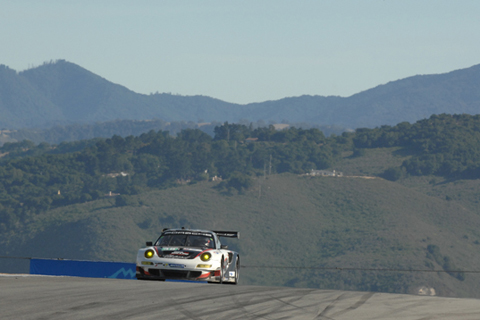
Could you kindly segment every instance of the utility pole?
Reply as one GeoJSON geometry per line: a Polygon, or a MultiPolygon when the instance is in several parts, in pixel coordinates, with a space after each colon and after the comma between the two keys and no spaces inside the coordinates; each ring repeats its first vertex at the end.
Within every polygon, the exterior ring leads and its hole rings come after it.
{"type": "Polygon", "coordinates": [[[270,153],[269,171],[269,175],[271,175],[272,161],[272,156],[270,153]]]}

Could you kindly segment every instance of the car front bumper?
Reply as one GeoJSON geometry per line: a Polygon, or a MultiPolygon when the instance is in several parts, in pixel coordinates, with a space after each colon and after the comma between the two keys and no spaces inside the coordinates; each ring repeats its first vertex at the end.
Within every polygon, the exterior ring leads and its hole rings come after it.
{"type": "Polygon", "coordinates": [[[207,270],[200,270],[196,269],[192,270],[188,269],[182,269],[160,268],[156,268],[152,266],[136,266],[136,278],[140,280],[164,280],[168,279],[183,280],[204,281],[213,282],[220,282],[220,270],[213,271],[207,270]]]}

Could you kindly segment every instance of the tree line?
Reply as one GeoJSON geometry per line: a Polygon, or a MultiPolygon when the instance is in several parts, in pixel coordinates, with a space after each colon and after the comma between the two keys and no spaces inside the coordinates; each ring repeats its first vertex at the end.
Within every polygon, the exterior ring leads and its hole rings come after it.
{"type": "MultiPolygon", "coordinates": [[[[172,121],[168,122],[161,119],[152,119],[150,120],[119,120],[88,124],[56,125],[48,129],[30,129],[26,128],[9,131],[8,136],[11,140],[18,141],[28,140],[37,143],[46,142],[52,144],[82,140],[90,140],[96,138],[109,138],[115,135],[126,137],[131,135],[136,136],[151,130],[160,131],[168,131],[171,135],[175,136],[183,130],[188,129],[199,129],[213,137],[215,128],[222,125],[222,122],[213,121],[206,123],[201,120],[197,123],[192,121],[172,121]]],[[[292,127],[300,127],[306,129],[314,128],[322,131],[325,135],[336,134],[340,134],[344,131],[344,127],[334,126],[323,126],[310,123],[287,123],[292,127]]],[[[267,127],[270,125],[262,120],[251,122],[245,119],[238,123],[254,128],[267,127]]]]}
{"type": "MultiPolygon", "coordinates": [[[[4,154],[0,164],[0,223],[5,227],[55,207],[94,200],[110,194],[119,195],[134,195],[153,188],[166,188],[174,186],[181,182],[192,182],[210,179],[215,176],[222,177],[228,186],[240,191],[250,186],[252,177],[264,174],[267,164],[271,173],[293,172],[301,173],[315,169],[329,168],[340,156],[342,151],[349,148],[345,142],[337,137],[326,138],[320,130],[291,128],[281,131],[275,130],[273,126],[259,128],[243,125],[226,123],[215,128],[213,137],[198,129],[184,129],[175,138],[166,131],[152,131],[136,136],[121,137],[117,135],[107,139],[95,139],[50,145],[46,143],[35,145],[27,140],[17,143],[5,143],[0,149],[0,153],[4,154]]],[[[125,204],[125,198],[119,197],[118,205],[125,204]]]]}
{"type": "Polygon", "coordinates": [[[401,166],[387,169],[383,174],[386,179],[395,180],[408,175],[437,175],[452,179],[467,178],[480,178],[480,116],[441,114],[411,124],[404,122],[394,126],[384,126],[372,129],[361,129],[327,137],[318,129],[304,129],[292,127],[282,130],[275,130],[274,126],[258,127],[251,125],[225,123],[215,127],[213,136],[198,129],[183,129],[174,137],[167,131],[150,131],[137,136],[102,138],[61,143],[57,145],[42,143],[37,145],[27,140],[16,143],[5,143],[0,149],[0,229],[20,221],[24,221],[51,208],[98,199],[110,194],[119,195],[117,205],[127,204],[125,196],[138,194],[151,189],[168,188],[183,183],[193,183],[217,176],[224,178],[221,186],[241,192],[251,186],[255,176],[261,176],[267,173],[306,173],[313,169],[326,169],[332,167],[348,153],[353,157],[362,157],[365,149],[396,147],[402,148],[411,155],[401,166]]]}
{"type": "Polygon", "coordinates": [[[434,175],[457,179],[461,178],[472,179],[480,178],[480,115],[469,115],[465,114],[457,115],[442,114],[440,115],[432,115],[429,119],[425,119],[412,124],[403,122],[395,126],[384,126],[373,129],[358,129],[353,139],[354,144],[356,148],[403,147],[411,152],[412,157],[404,162],[400,168],[391,168],[387,175],[394,180],[400,177],[403,173],[420,176],[425,175],[434,175]]]}

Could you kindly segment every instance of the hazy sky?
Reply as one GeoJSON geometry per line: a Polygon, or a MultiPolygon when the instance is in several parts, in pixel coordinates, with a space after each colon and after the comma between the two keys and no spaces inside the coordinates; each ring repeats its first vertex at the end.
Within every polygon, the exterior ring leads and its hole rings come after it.
{"type": "Polygon", "coordinates": [[[166,1],[86,0],[78,1],[0,0],[0,62],[18,71],[24,70],[50,60],[63,59],[79,65],[115,83],[121,84],[138,93],[167,92],[184,95],[205,95],[236,103],[258,102],[305,94],[348,96],[387,82],[419,74],[443,73],[480,64],[480,0],[397,0],[310,0],[244,0],[240,1],[178,0],[166,1]]]}

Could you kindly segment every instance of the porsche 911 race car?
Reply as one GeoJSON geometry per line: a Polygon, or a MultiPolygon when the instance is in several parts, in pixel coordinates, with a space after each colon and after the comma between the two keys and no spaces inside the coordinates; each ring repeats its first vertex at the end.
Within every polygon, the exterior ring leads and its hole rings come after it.
{"type": "Polygon", "coordinates": [[[164,280],[168,279],[189,280],[237,284],[239,279],[240,258],[237,252],[229,250],[227,246],[221,244],[219,237],[239,238],[239,233],[235,231],[213,231],[189,229],[165,229],[155,243],[147,242],[146,247],[138,251],[136,262],[136,278],[140,280],[164,280]]]}

